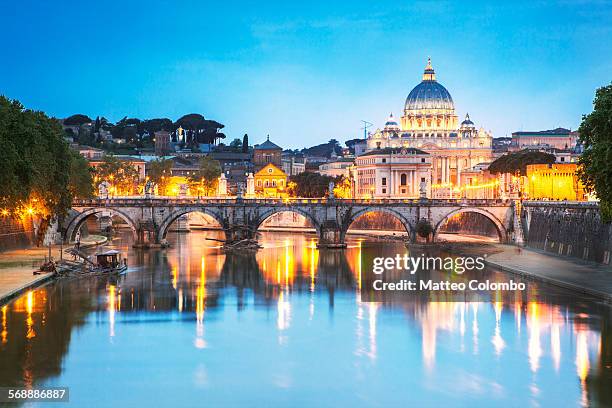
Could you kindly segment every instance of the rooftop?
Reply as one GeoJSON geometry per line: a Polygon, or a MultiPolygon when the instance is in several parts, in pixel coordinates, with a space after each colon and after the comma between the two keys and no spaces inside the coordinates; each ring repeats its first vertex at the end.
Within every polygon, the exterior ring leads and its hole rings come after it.
{"type": "Polygon", "coordinates": [[[414,148],[385,148],[381,149],[375,149],[365,153],[358,157],[374,155],[406,154],[413,155],[428,155],[430,154],[420,149],[414,148]]]}
{"type": "Polygon", "coordinates": [[[511,133],[514,136],[531,136],[535,135],[544,136],[569,136],[571,132],[569,129],[563,128],[558,128],[554,129],[541,131],[520,131],[511,133]]]}
{"type": "Polygon", "coordinates": [[[266,141],[261,144],[253,146],[255,150],[282,150],[282,148],[270,141],[269,136],[268,136],[266,141]]]}

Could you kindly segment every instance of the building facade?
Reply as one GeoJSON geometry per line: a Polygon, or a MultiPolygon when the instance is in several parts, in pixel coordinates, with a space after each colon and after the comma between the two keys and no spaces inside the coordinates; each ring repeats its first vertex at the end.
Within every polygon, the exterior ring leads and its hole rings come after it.
{"type": "Polygon", "coordinates": [[[560,164],[560,163],[550,164],[540,164],[528,165],[526,178],[527,188],[524,194],[530,199],[534,199],[583,201],[589,199],[577,175],[577,164],[573,163],[560,164]]]}
{"type": "Polygon", "coordinates": [[[388,148],[374,149],[356,158],[354,171],[355,183],[354,189],[356,198],[419,198],[421,187],[426,190],[428,196],[430,193],[428,180],[431,174],[431,156],[424,151],[414,148],[388,148]]]}
{"type": "Polygon", "coordinates": [[[168,154],[173,151],[171,144],[170,132],[162,130],[155,132],[155,154],[158,156],[164,156],[168,154]]]}
{"type": "Polygon", "coordinates": [[[267,139],[264,143],[254,146],[253,155],[253,163],[257,171],[269,163],[274,164],[278,169],[282,168],[282,148],[270,141],[269,135],[267,139]]]}
{"type": "Polygon", "coordinates": [[[354,159],[342,158],[338,158],[338,159],[319,165],[318,173],[322,175],[333,177],[337,177],[341,176],[348,177],[350,170],[354,163],[354,159]]]}
{"type": "Polygon", "coordinates": [[[516,150],[520,150],[526,148],[546,147],[566,150],[575,148],[578,137],[578,132],[573,132],[568,129],[562,128],[556,128],[556,129],[541,131],[520,131],[512,133],[512,147],[516,150]]]}
{"type": "Polygon", "coordinates": [[[255,173],[254,177],[255,185],[255,191],[256,195],[275,198],[280,197],[286,197],[287,195],[286,189],[287,185],[287,175],[278,167],[274,163],[269,163],[255,173]]]}
{"type": "MultiPolygon", "coordinates": [[[[467,113],[463,121],[459,123],[452,97],[446,88],[437,81],[435,72],[429,60],[423,74],[422,80],[409,94],[405,102],[403,113],[399,121],[391,114],[382,129],[378,129],[368,135],[366,153],[388,149],[416,149],[428,154],[427,162],[431,163],[429,173],[425,177],[428,191],[433,197],[444,198],[462,181],[461,173],[481,164],[490,163],[493,159],[492,134],[482,128],[477,129],[467,113]]],[[[410,186],[409,191],[417,191],[418,186],[410,186]]],[[[358,172],[360,165],[356,162],[358,172]]]]}

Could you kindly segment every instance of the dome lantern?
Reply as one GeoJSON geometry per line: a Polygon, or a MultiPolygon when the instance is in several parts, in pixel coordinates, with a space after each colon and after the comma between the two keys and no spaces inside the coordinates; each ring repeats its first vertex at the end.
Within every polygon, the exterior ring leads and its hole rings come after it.
{"type": "Polygon", "coordinates": [[[431,64],[431,58],[428,58],[427,66],[426,67],[424,71],[423,77],[423,81],[436,81],[435,72],[431,64]]]}

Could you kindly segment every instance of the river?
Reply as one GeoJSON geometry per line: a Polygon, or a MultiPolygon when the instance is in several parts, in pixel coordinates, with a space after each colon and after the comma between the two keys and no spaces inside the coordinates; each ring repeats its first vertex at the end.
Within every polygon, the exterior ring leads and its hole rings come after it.
{"type": "MultiPolygon", "coordinates": [[[[260,238],[264,248],[255,255],[246,253],[225,255],[209,237],[219,237],[217,232],[194,232],[186,234],[169,234],[170,249],[132,250],[126,237],[115,239],[113,245],[129,253],[129,273],[119,278],[63,279],[28,293],[2,308],[0,342],[0,386],[69,387],[71,405],[83,407],[106,406],[405,406],[610,406],[612,402],[610,308],[593,300],[551,286],[530,282],[524,294],[511,300],[492,297],[488,302],[434,302],[417,298],[410,302],[364,302],[360,296],[362,252],[406,253],[402,243],[364,241],[351,237],[346,251],[318,251],[314,235],[267,232],[260,238]]],[[[484,277],[498,282],[516,278],[488,268],[484,277]]]]}

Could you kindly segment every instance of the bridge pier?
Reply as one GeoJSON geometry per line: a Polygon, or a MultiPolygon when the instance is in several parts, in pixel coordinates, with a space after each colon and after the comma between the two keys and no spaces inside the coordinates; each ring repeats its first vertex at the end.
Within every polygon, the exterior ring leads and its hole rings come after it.
{"type": "Polygon", "coordinates": [[[318,248],[339,249],[346,248],[346,244],[344,240],[344,235],[339,225],[334,221],[329,220],[321,224],[319,232],[319,241],[317,246],[318,248]]]}
{"type": "Polygon", "coordinates": [[[163,243],[157,241],[157,232],[153,225],[149,222],[145,221],[139,221],[136,231],[136,238],[132,246],[135,248],[144,248],[159,247],[163,246],[163,243]]]}

